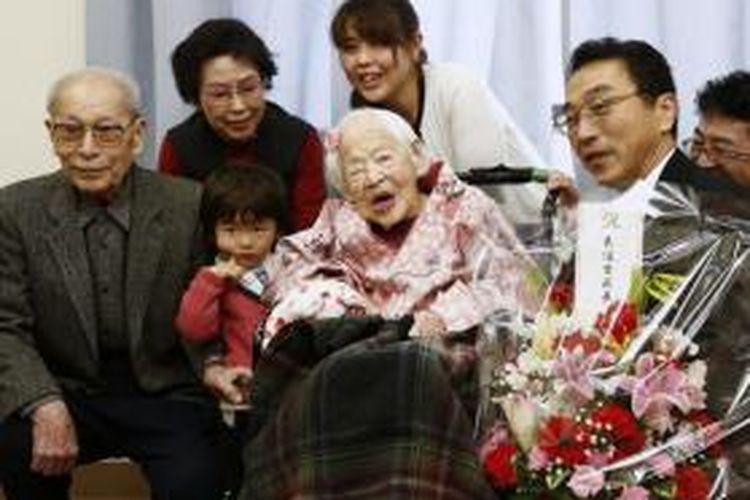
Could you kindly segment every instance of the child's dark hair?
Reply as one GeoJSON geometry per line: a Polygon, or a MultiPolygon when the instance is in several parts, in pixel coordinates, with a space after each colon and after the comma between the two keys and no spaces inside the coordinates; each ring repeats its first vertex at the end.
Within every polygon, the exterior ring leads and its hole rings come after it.
{"type": "Polygon", "coordinates": [[[216,252],[214,228],[221,221],[239,216],[245,218],[268,217],[276,222],[279,235],[286,234],[291,226],[285,186],[278,174],[267,167],[256,163],[230,162],[215,169],[205,180],[200,211],[205,237],[211,249],[216,252]]]}

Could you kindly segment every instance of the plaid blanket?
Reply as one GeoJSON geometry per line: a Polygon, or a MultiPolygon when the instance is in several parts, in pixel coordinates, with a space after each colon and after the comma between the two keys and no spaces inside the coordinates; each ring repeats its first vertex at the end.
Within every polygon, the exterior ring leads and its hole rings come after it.
{"type": "Polygon", "coordinates": [[[471,391],[461,390],[475,383],[473,347],[462,339],[433,347],[406,338],[412,319],[387,321],[377,317],[337,319],[291,325],[277,336],[257,365],[252,394],[248,441],[244,451],[245,471],[242,499],[362,499],[379,498],[441,499],[494,498],[485,481],[476,455],[469,412],[474,404],[471,391]]]}

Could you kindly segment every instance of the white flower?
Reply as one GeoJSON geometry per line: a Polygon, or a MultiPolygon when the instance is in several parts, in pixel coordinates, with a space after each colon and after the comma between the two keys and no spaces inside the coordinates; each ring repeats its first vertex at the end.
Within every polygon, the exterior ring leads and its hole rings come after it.
{"type": "Polygon", "coordinates": [[[687,376],[689,383],[693,386],[697,388],[702,389],[705,385],[707,370],[707,365],[705,361],[701,360],[696,360],[689,364],[687,371],[687,376]]]}
{"type": "Polygon", "coordinates": [[[517,370],[507,372],[506,381],[507,383],[513,391],[522,391],[526,386],[528,382],[528,378],[524,374],[517,370]]]}
{"type": "Polygon", "coordinates": [[[536,441],[536,437],[539,421],[539,416],[533,401],[524,397],[516,395],[513,395],[503,398],[501,405],[506,416],[510,430],[515,437],[520,448],[527,453],[532,447],[536,441]]]}

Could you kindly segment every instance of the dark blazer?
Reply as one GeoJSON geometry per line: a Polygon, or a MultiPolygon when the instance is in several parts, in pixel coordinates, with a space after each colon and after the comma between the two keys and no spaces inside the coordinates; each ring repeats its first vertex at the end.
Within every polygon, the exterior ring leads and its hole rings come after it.
{"type": "MultiPolygon", "coordinates": [[[[61,172],[10,185],[0,190],[0,419],[39,398],[66,390],[93,393],[101,388],[94,298],[82,222],[75,213],[75,193],[61,172]]],[[[130,228],[126,253],[125,296],[132,367],[141,388],[147,392],[165,394],[202,394],[197,378],[173,325],[182,293],[202,257],[198,213],[201,187],[192,181],[164,176],[133,166],[133,198],[130,204],[130,228]]]]}
{"type": "MultiPolygon", "coordinates": [[[[706,229],[726,236],[713,265],[725,270],[736,257],[737,250],[744,247],[730,237],[737,234],[729,227],[705,226],[703,216],[730,216],[742,218],[750,217],[750,206],[741,194],[743,189],[715,172],[699,168],[678,150],[665,167],[660,180],[679,186],[701,210],[701,216],[685,216],[668,219],[659,219],[647,224],[644,236],[644,253],[672,244],[675,249],[677,242],[699,237],[706,229]]],[[[717,416],[722,416],[732,401],[740,381],[750,364],[750,267],[750,258],[746,258],[734,277],[733,281],[699,333],[696,339],[701,349],[700,356],[708,362],[707,384],[708,406],[717,416]]],[[[744,497],[750,489],[750,449],[744,449],[750,441],[750,432],[746,429],[729,438],[725,446],[731,462],[730,490],[735,497],[742,490],[744,497]]],[[[696,261],[696,255],[659,266],[660,270],[684,272],[696,261]]],[[[699,290],[710,285],[712,274],[708,272],[705,284],[698,284],[699,290]]]]}

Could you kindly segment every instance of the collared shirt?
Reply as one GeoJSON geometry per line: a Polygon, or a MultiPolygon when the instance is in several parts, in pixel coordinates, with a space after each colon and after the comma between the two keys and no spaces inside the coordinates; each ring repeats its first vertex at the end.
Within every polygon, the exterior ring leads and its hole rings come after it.
{"type": "Polygon", "coordinates": [[[611,208],[615,208],[633,210],[640,210],[646,213],[649,213],[649,203],[653,197],[656,185],[661,176],[664,169],[676,150],[673,148],[661,161],[656,167],[652,169],[646,177],[637,179],[634,183],[624,190],[618,190],[601,186],[597,186],[583,194],[583,201],[591,201],[605,203],[611,208]]]}
{"type": "Polygon", "coordinates": [[[128,175],[112,201],[106,205],[97,204],[94,200],[79,194],[78,199],[78,209],[83,224],[88,258],[92,276],[93,291],[96,307],[96,313],[100,358],[127,356],[128,350],[127,325],[127,315],[125,309],[125,281],[127,244],[130,225],[130,207],[132,195],[132,175],[128,175]]]}

